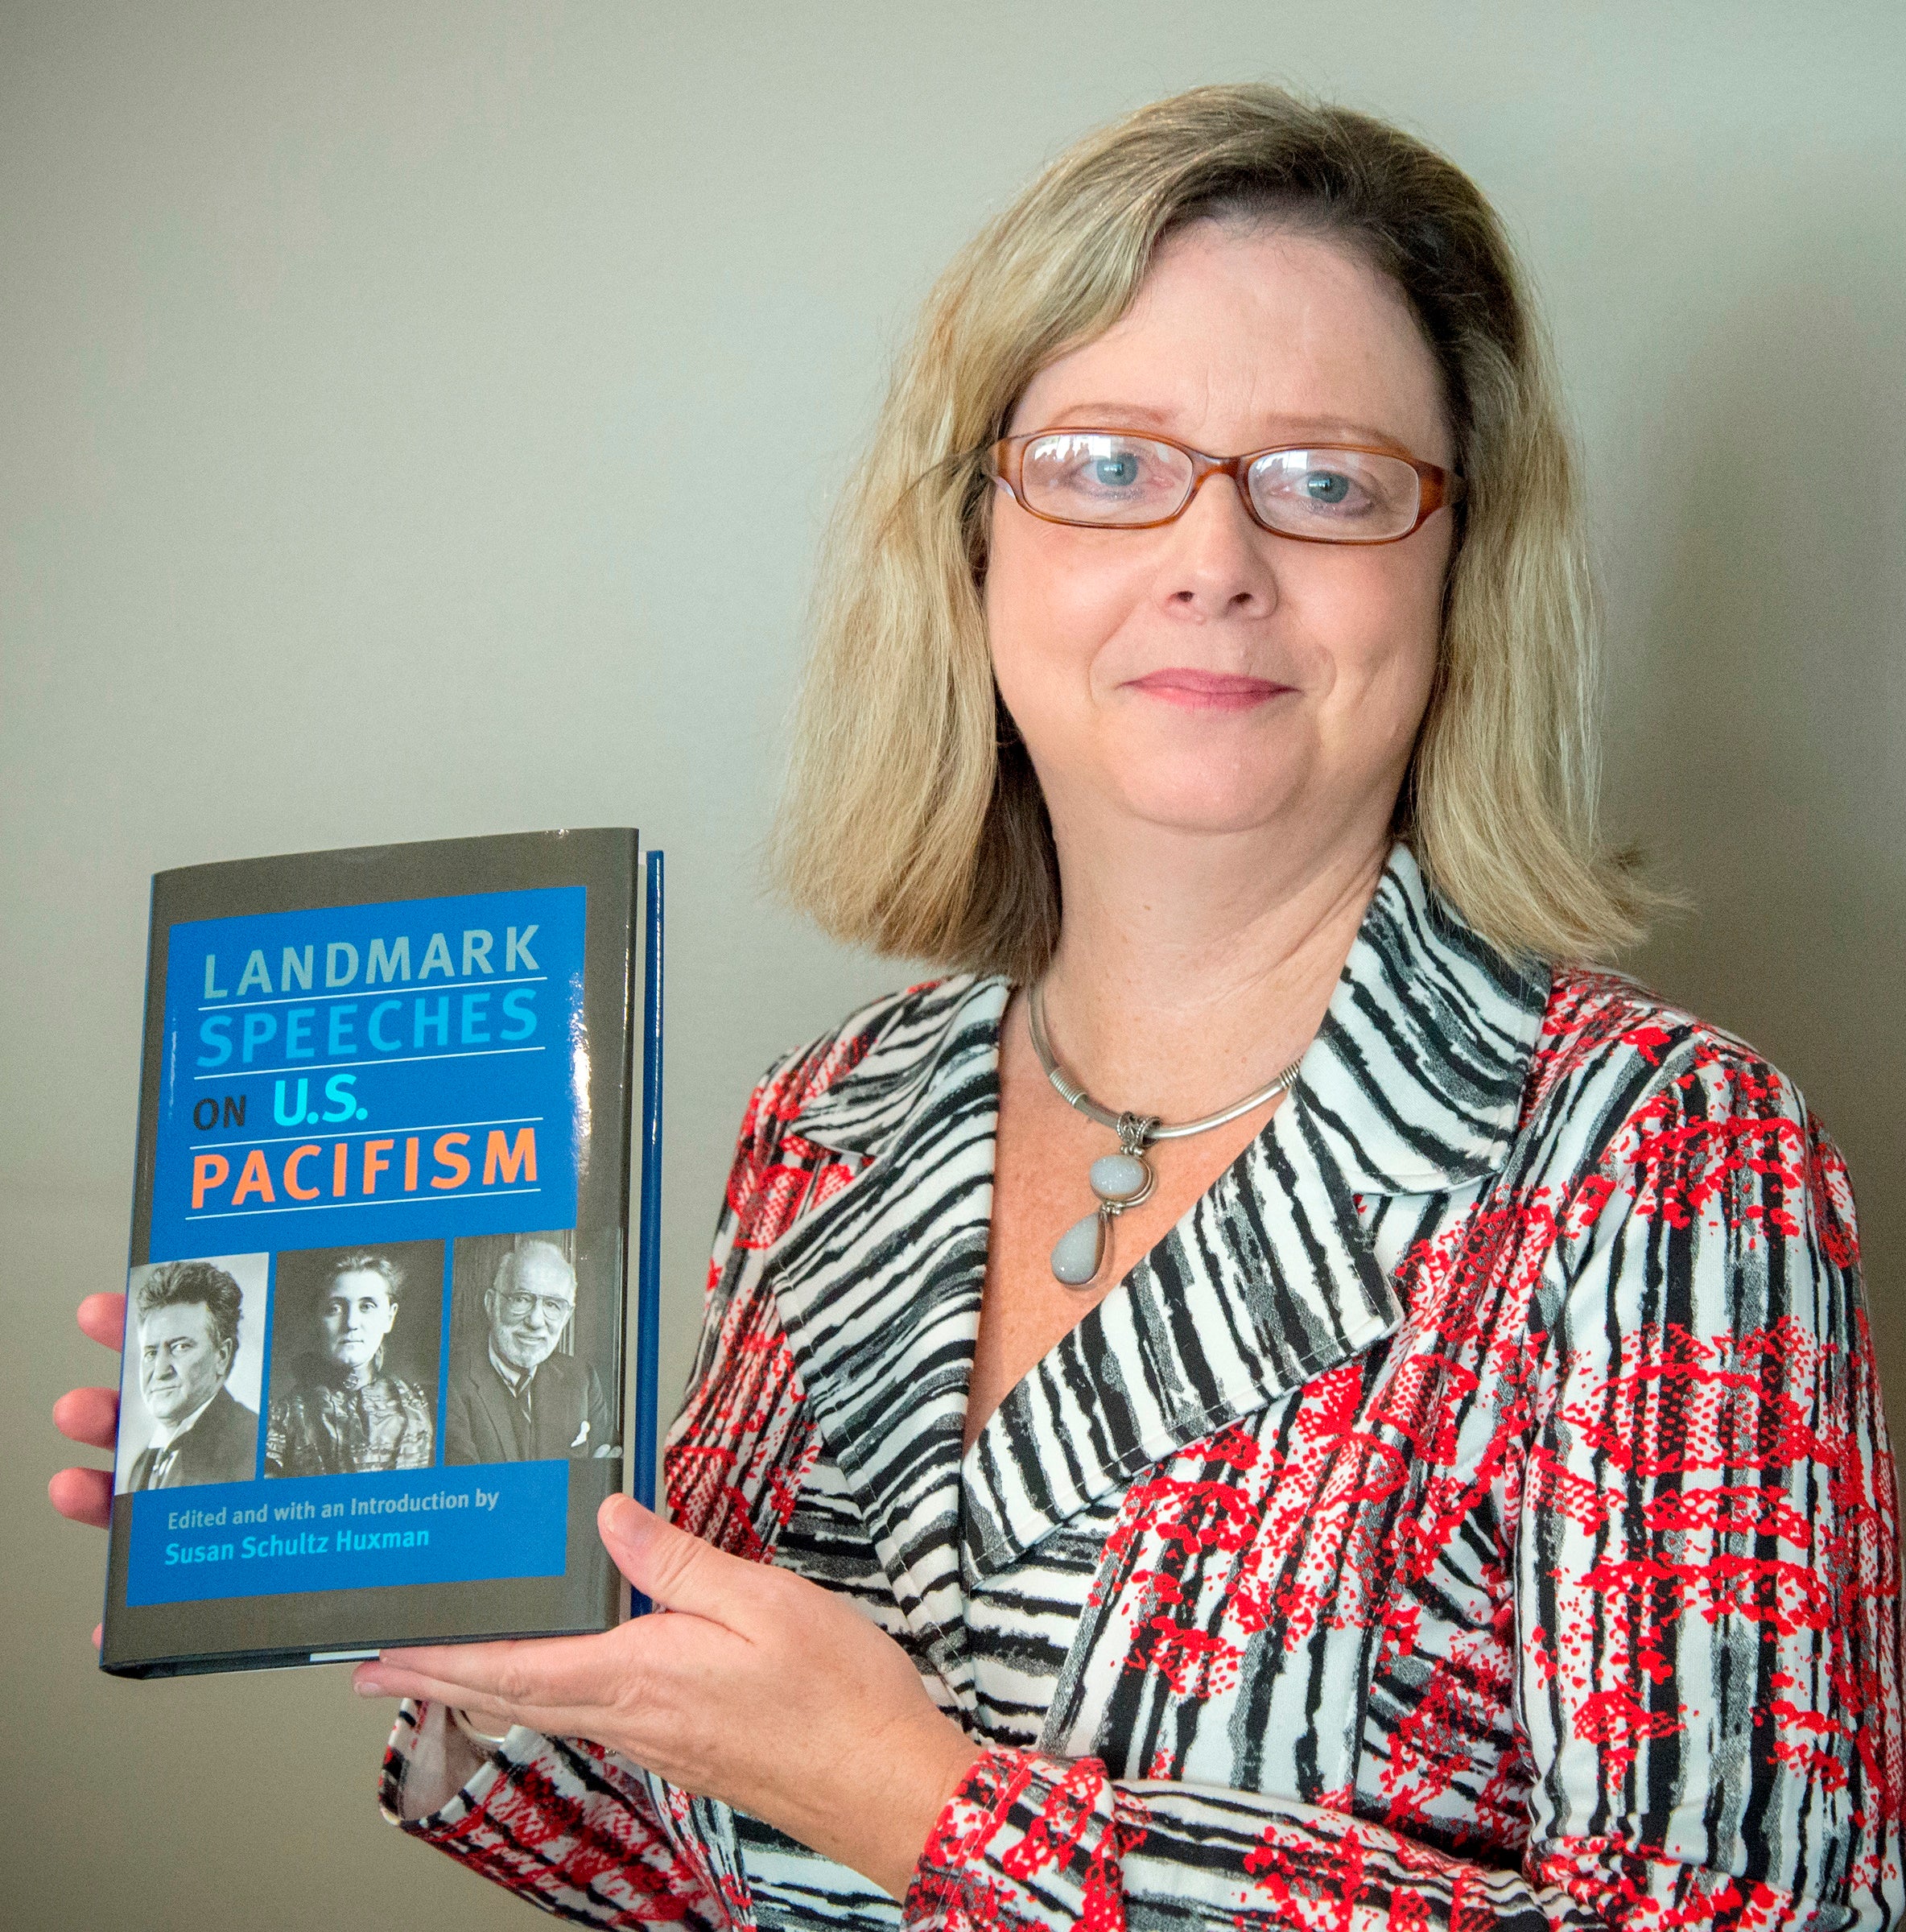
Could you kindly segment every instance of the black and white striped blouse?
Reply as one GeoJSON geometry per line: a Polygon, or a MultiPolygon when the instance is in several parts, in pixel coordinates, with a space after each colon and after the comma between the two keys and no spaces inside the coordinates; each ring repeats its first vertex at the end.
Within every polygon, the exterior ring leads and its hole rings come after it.
{"type": "Polygon", "coordinates": [[[407,1818],[427,1714],[406,1711],[387,1759],[386,1806],[407,1828],[559,1914],[597,1924],[1353,1927],[1892,1926],[1905,1898],[1896,1477],[1879,1411],[1846,1170],[1792,1084],[1741,1043],[1610,976],[1517,968],[1431,894],[1405,848],[1394,852],[1290,1099],[1213,1187],[1015,1389],[961,1452],[989,1225],[1003,981],[956,977],[884,1000],[771,1071],[750,1102],[716,1244],[703,1335],[666,1472],[672,1513],[707,1538],[847,1593],[909,1650],[933,1697],[989,1747],[939,1823],[903,1905],[756,1822],[678,1790],[596,1745],[518,1731],[461,1793],[407,1818]]]}

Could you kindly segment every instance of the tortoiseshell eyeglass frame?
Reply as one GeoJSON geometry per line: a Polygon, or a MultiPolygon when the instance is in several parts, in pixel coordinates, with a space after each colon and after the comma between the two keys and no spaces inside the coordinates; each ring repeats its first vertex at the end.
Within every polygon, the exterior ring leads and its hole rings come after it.
{"type": "Polygon", "coordinates": [[[1113,427],[1066,426],[1003,437],[985,451],[982,466],[985,474],[1005,487],[1021,508],[1042,520],[1066,526],[1099,530],[1157,529],[1183,515],[1207,477],[1221,473],[1230,477],[1248,516],[1263,530],[1293,541],[1343,546],[1369,547],[1405,541],[1438,510],[1462,502],[1467,492],[1463,479],[1446,470],[1418,460],[1395,448],[1353,444],[1305,441],[1276,445],[1225,458],[1199,451],[1167,437],[1113,427]],[[1249,467],[1264,457],[1299,450],[1378,456],[1405,464],[1417,473],[1419,485],[1417,515],[1409,528],[1390,535],[1372,537],[1302,533],[1280,528],[1264,519],[1252,501],[1248,479],[1249,467]],[[1042,438],[1062,435],[1112,436],[1166,447],[1185,456],[1192,464],[1192,475],[1183,499],[1169,515],[1135,522],[1111,522],[1055,516],[1027,502],[1021,484],[1025,447],[1042,438]]]}

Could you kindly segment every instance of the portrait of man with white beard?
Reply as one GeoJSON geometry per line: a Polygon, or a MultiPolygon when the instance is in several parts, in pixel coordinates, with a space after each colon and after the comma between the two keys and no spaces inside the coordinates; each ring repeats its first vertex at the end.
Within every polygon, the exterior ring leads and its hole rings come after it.
{"type": "Polygon", "coordinates": [[[446,1413],[445,1461],[452,1464],[607,1456],[617,1452],[607,1402],[592,1365],[559,1348],[576,1313],[578,1286],[575,1267],[555,1240],[527,1236],[503,1254],[481,1298],[481,1323],[458,1335],[453,1348],[446,1413]]]}

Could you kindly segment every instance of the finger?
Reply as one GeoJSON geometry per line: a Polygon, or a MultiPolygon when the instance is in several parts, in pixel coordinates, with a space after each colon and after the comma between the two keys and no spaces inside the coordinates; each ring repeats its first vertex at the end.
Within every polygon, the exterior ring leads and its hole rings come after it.
{"type": "Polygon", "coordinates": [[[112,1479],[110,1472],[84,1468],[70,1468],[57,1472],[48,1484],[49,1497],[56,1512],[72,1520],[101,1529],[109,1526],[111,1512],[112,1479]]]}
{"type": "MultiPolygon", "coordinates": [[[[571,1709],[599,1702],[611,1671],[603,1649],[604,1637],[595,1636],[457,1645],[423,1646],[383,1651],[376,1662],[359,1666],[359,1676],[380,1682],[395,1682],[399,1677],[435,1686],[430,1695],[454,1695],[452,1700],[465,1703],[478,1697],[501,1709],[571,1709]]],[[[400,1695],[419,1695],[406,1688],[400,1695]]]]}
{"type": "Polygon", "coordinates": [[[115,1390],[102,1388],[82,1388],[68,1391],[55,1402],[52,1415],[56,1427],[69,1439],[104,1450],[112,1450],[116,1443],[119,1398],[115,1390]]]}
{"type": "Polygon", "coordinates": [[[353,1674],[353,1690],[359,1698],[408,1699],[421,1703],[440,1703],[461,1711],[483,1728],[493,1732],[505,1731],[518,1721],[553,1734],[579,1732],[580,1726],[558,1722],[551,1713],[506,1707],[481,1693],[418,1674],[390,1670],[374,1663],[359,1666],[353,1674]]]}
{"type": "Polygon", "coordinates": [[[602,1705],[543,1702],[534,1698],[509,1699],[488,1689],[379,1661],[358,1665],[353,1673],[353,1690],[358,1696],[404,1698],[452,1706],[491,1730],[505,1729],[517,1722],[552,1735],[584,1735],[600,1716],[602,1705]]]}
{"type": "Polygon", "coordinates": [[[615,1495],[605,1499],[598,1511],[599,1535],[627,1582],[662,1607],[702,1616],[731,1629],[739,1629],[748,1605],[758,1600],[769,1572],[761,1566],[720,1551],[702,1539],[679,1529],[627,1496],[615,1495]]]}
{"type": "Polygon", "coordinates": [[[103,1649],[103,1624],[96,1624],[91,1636],[91,1641],[93,1646],[97,1652],[103,1649]]]}
{"type": "Polygon", "coordinates": [[[83,1297],[77,1311],[78,1326],[89,1338],[116,1351],[122,1348],[124,1336],[126,1297],[122,1293],[96,1293],[83,1297]]]}

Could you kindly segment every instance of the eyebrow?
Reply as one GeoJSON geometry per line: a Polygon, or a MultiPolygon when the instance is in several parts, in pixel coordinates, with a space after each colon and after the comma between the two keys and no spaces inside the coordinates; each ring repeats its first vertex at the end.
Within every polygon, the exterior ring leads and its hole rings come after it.
{"type": "MultiPolygon", "coordinates": [[[[1091,402],[1066,406],[1039,428],[1042,431],[1098,428],[1150,429],[1172,440],[1182,440],[1173,428],[1170,412],[1132,402],[1091,402]]],[[[1407,454],[1408,446],[1393,434],[1370,424],[1312,417],[1277,441],[1254,447],[1271,448],[1310,440],[1327,443],[1364,444],[1407,454]]]]}

